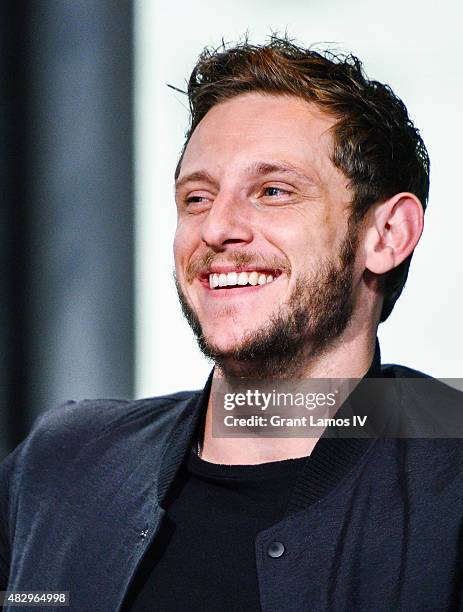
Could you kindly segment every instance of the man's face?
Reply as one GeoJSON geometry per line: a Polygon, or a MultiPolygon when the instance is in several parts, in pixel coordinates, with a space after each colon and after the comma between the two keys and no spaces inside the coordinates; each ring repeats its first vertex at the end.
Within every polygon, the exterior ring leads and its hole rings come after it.
{"type": "MultiPolygon", "coordinates": [[[[249,362],[253,355],[262,361],[262,351],[279,352],[271,335],[294,327],[299,354],[303,345],[310,354],[310,344],[319,349],[320,341],[338,335],[346,326],[352,311],[350,296],[352,291],[353,253],[346,239],[348,235],[349,203],[352,196],[348,189],[348,180],[330,161],[332,119],[310,103],[295,97],[250,93],[233,98],[212,108],[194,131],[184,154],[176,190],[178,222],[174,245],[177,283],[180,297],[208,352],[226,364],[242,357],[249,362]]],[[[280,337],[289,352],[291,342],[280,337]]]]}

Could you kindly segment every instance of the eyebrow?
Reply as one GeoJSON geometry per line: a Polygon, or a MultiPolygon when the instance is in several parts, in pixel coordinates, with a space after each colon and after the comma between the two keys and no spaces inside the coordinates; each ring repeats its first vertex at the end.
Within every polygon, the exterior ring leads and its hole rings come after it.
{"type": "MultiPolygon", "coordinates": [[[[306,182],[314,183],[316,181],[307,175],[295,166],[286,162],[273,163],[261,161],[251,163],[245,170],[245,173],[250,175],[263,176],[274,173],[290,175],[306,182]]],[[[175,184],[176,192],[189,182],[206,182],[218,189],[220,184],[213,178],[211,174],[205,170],[199,170],[178,179],[175,184]]]]}
{"type": "Polygon", "coordinates": [[[210,173],[205,170],[199,170],[180,178],[176,180],[175,185],[175,190],[177,191],[183,187],[186,184],[190,182],[206,182],[210,184],[218,189],[219,187],[218,182],[214,179],[210,173]]]}

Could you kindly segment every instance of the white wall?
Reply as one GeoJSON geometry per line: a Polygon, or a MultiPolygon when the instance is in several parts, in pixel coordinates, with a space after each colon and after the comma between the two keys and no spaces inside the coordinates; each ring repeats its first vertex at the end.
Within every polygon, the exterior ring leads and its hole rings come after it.
{"type": "Polygon", "coordinates": [[[210,366],[198,351],[193,336],[181,315],[171,277],[173,267],[172,242],[176,222],[173,192],[173,173],[187,125],[186,99],[166,86],[167,82],[182,88],[203,45],[219,45],[222,35],[226,41],[236,41],[247,29],[253,42],[263,42],[271,30],[286,30],[303,44],[333,42],[338,49],[353,52],[362,59],[370,77],[389,83],[406,104],[415,123],[420,128],[431,158],[431,193],[424,234],[415,254],[406,288],[389,321],[379,327],[383,362],[403,363],[440,377],[458,377],[462,375],[461,336],[462,291],[461,287],[463,204],[460,200],[463,84],[461,29],[463,6],[458,0],[430,1],[411,1],[333,0],[324,2],[260,0],[236,0],[232,2],[172,0],[136,0],[136,102],[137,274],[136,396],[145,396],[202,386],[210,366]]]}

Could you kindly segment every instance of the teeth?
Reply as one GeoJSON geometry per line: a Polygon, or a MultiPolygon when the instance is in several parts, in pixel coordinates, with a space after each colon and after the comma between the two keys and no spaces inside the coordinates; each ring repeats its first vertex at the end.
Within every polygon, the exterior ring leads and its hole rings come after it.
{"type": "Polygon", "coordinates": [[[249,276],[248,280],[249,284],[253,285],[253,286],[257,285],[258,281],[258,273],[254,271],[249,274],[249,276]]]}
{"type": "Polygon", "coordinates": [[[223,273],[218,274],[214,273],[209,275],[209,285],[212,290],[218,287],[235,286],[244,286],[248,284],[252,286],[268,284],[274,280],[274,275],[268,275],[254,271],[250,272],[250,273],[242,271],[243,272],[231,272],[227,274],[223,273]]]}
{"type": "Polygon", "coordinates": [[[246,285],[248,282],[248,274],[245,272],[240,272],[238,276],[238,285],[246,285]]]}

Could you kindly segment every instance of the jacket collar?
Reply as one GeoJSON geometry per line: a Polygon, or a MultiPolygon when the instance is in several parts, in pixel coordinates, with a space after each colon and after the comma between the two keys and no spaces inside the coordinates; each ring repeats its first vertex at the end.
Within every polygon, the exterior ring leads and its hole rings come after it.
{"type": "MultiPolygon", "coordinates": [[[[288,507],[287,514],[291,514],[307,507],[325,495],[336,486],[349,471],[356,465],[375,442],[375,438],[343,438],[329,437],[329,430],[327,435],[322,437],[317,443],[312,453],[308,458],[300,474],[288,507]]],[[[195,394],[177,419],[171,436],[167,442],[161,462],[158,484],[158,501],[162,507],[169,489],[182,462],[185,458],[198,431],[204,423],[212,382],[213,374],[212,370],[202,391],[195,394]]],[[[381,377],[381,363],[379,342],[376,338],[375,352],[373,360],[365,378],[381,377]]]]}
{"type": "Polygon", "coordinates": [[[168,491],[182,462],[190,448],[198,428],[205,419],[209,397],[211,389],[214,369],[209,374],[205,387],[201,392],[196,392],[179,416],[176,421],[171,435],[167,441],[165,449],[162,457],[158,481],[158,504],[162,506],[168,491]]]}
{"type": "MultiPolygon", "coordinates": [[[[299,475],[287,508],[286,515],[287,516],[304,509],[328,494],[355,466],[375,443],[375,438],[337,437],[335,428],[329,427],[318,441],[311,454],[307,459],[299,475]]],[[[372,363],[364,378],[381,378],[381,364],[380,349],[378,339],[376,339],[375,352],[372,363]]],[[[358,402],[358,388],[353,394],[356,398],[350,397],[345,404],[341,407],[340,412],[358,402]]]]}

